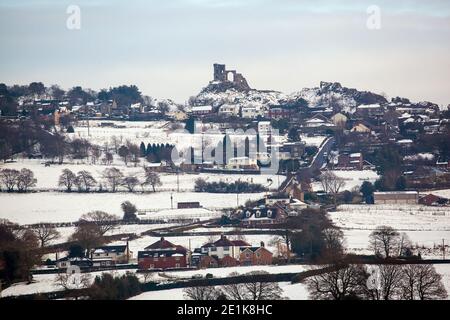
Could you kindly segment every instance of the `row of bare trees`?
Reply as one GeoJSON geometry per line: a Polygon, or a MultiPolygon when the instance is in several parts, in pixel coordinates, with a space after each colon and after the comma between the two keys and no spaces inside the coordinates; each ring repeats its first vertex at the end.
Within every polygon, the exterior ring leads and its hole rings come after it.
{"type": "Polygon", "coordinates": [[[447,293],[442,281],[441,275],[437,273],[433,265],[429,264],[385,264],[368,267],[359,264],[339,265],[334,265],[336,270],[331,272],[321,273],[303,280],[306,284],[311,298],[317,300],[348,300],[353,299],[376,300],[434,300],[447,298],[447,293]]]}
{"type": "MultiPolygon", "coordinates": [[[[247,277],[246,283],[231,284],[220,286],[204,286],[190,287],[183,289],[183,293],[186,299],[195,300],[276,300],[285,299],[282,295],[283,291],[276,282],[262,282],[254,277],[269,273],[262,271],[253,271],[243,275],[247,277]]],[[[229,274],[229,277],[239,276],[239,274],[235,272],[229,274]]]]}
{"type": "Polygon", "coordinates": [[[0,191],[4,190],[8,192],[15,192],[13,191],[22,192],[26,192],[32,187],[36,185],[37,181],[38,180],[34,177],[34,173],[30,170],[26,168],[19,170],[13,169],[6,169],[0,170],[0,191]]]}
{"type": "MultiPolygon", "coordinates": [[[[135,174],[125,175],[120,169],[114,167],[106,168],[102,173],[102,178],[109,191],[116,192],[121,186],[130,192],[134,192],[137,186],[141,186],[143,188],[148,185],[151,186],[153,191],[155,192],[157,187],[162,185],[159,174],[153,171],[149,168],[145,168],[144,176],[145,178],[142,182],[135,174]]],[[[103,185],[94,178],[91,173],[85,170],[80,171],[76,174],[69,169],[64,169],[58,180],[58,187],[64,187],[67,192],[72,192],[75,186],[79,192],[88,192],[96,187],[100,191],[104,191],[103,185]]]]}

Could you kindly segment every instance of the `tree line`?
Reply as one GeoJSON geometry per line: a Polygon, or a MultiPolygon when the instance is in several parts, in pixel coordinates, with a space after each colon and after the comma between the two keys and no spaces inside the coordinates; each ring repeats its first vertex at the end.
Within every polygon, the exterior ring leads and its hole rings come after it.
{"type": "Polygon", "coordinates": [[[201,178],[195,180],[194,192],[198,192],[221,193],[255,193],[267,191],[267,188],[260,184],[251,183],[243,181],[237,181],[229,183],[221,181],[219,182],[208,182],[201,178]]]}

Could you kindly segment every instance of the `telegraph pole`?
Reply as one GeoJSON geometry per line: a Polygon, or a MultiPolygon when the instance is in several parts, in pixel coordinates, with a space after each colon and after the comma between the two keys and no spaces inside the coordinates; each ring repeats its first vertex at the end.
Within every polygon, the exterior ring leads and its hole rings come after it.
{"type": "Polygon", "coordinates": [[[445,239],[442,239],[442,250],[443,260],[445,260],[445,239]]]}

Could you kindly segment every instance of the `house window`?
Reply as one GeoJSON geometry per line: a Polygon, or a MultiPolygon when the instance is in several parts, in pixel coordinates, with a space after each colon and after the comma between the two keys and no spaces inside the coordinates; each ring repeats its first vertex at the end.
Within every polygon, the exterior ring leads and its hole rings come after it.
{"type": "Polygon", "coordinates": [[[260,258],[260,253],[256,253],[256,257],[259,258],[260,258]]]}
{"type": "Polygon", "coordinates": [[[214,251],[213,252],[217,251],[217,248],[215,247],[211,247],[210,251],[214,251]]]}
{"type": "Polygon", "coordinates": [[[250,253],[246,253],[246,255],[245,255],[248,260],[250,257],[250,253]]]}
{"type": "Polygon", "coordinates": [[[176,268],[180,268],[180,264],[178,263],[176,264],[175,265],[176,268]]]}
{"type": "Polygon", "coordinates": [[[224,247],[223,250],[225,251],[229,251],[230,248],[228,247],[224,247]]]}

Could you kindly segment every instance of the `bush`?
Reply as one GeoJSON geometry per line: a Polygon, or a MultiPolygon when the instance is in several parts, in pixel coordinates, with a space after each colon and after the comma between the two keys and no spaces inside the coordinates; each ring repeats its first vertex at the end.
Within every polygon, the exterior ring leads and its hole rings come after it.
{"type": "Polygon", "coordinates": [[[194,187],[195,192],[223,193],[255,193],[267,191],[267,188],[260,184],[249,183],[247,182],[236,181],[232,183],[228,183],[220,181],[221,182],[207,182],[203,179],[200,178],[195,181],[195,189],[194,187]]]}

